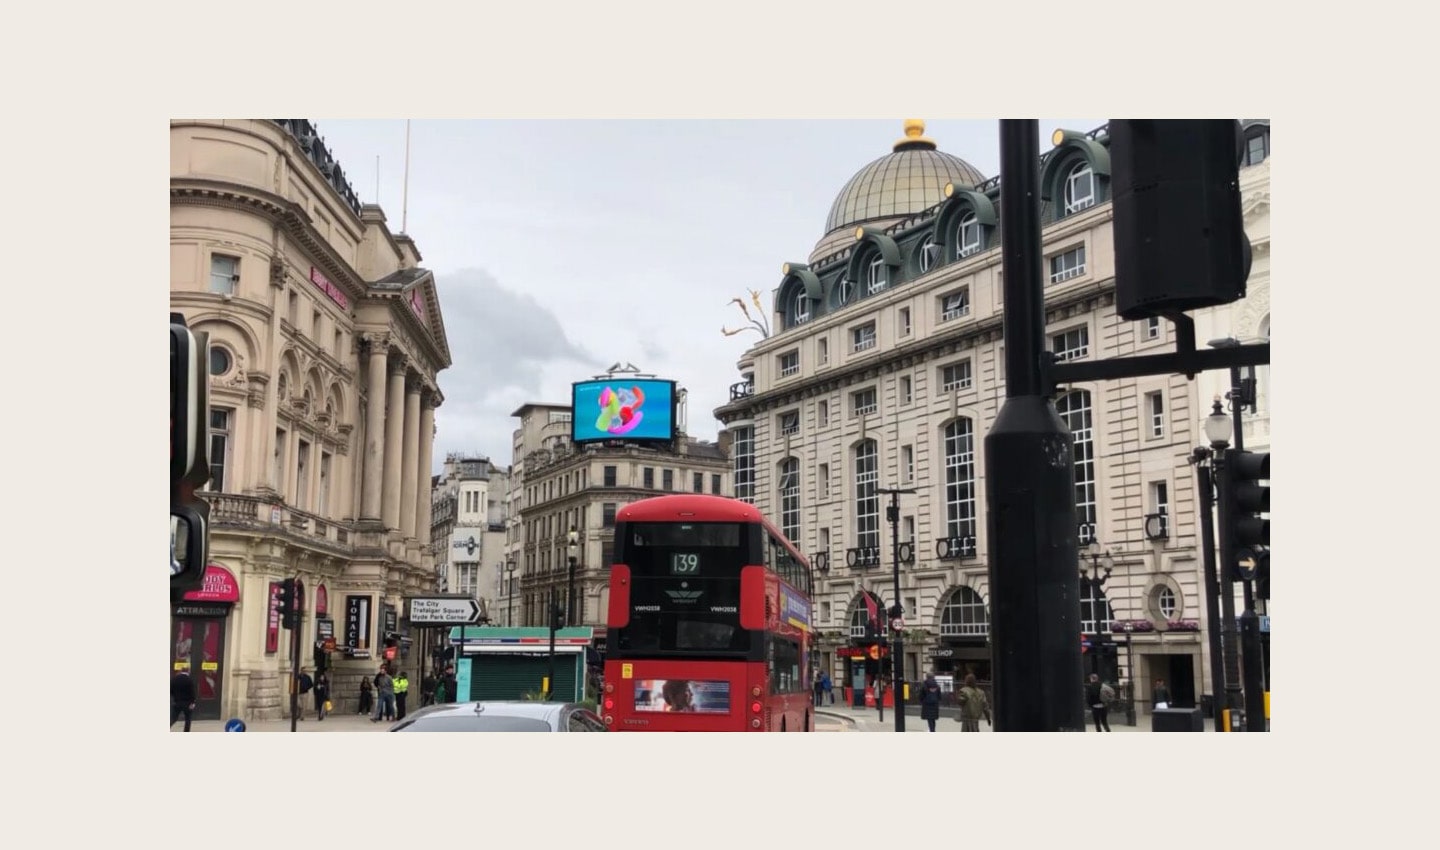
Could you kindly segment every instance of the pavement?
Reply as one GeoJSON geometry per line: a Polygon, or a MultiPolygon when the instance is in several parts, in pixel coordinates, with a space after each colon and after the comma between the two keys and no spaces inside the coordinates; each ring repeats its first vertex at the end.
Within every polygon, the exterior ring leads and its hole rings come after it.
{"type": "MultiPolygon", "coordinates": [[[[330,732],[352,733],[361,732],[386,732],[394,721],[371,722],[368,716],[353,714],[332,714],[319,722],[311,712],[306,719],[295,723],[297,733],[330,732]]],[[[246,732],[277,732],[290,733],[291,723],[289,718],[274,720],[245,721],[246,732]]],[[[191,726],[191,732],[224,732],[226,720],[194,720],[191,726]]],[[[183,719],[170,727],[171,734],[183,732],[183,719]]]]}
{"type": "MultiPolygon", "coordinates": [[[[816,708],[816,731],[889,732],[895,732],[895,719],[893,709],[885,708],[883,723],[876,708],[856,708],[838,704],[816,708]],[[847,729],[834,728],[841,724],[849,725],[847,729]]],[[[1112,711],[1108,719],[1112,733],[1151,732],[1150,714],[1137,714],[1137,726],[1126,726],[1124,714],[1112,711]]],[[[928,733],[928,724],[919,717],[919,707],[908,707],[905,720],[905,731],[928,733]]],[[[936,732],[961,732],[960,720],[942,714],[936,724],[936,732]]],[[[980,732],[994,732],[993,727],[982,720],[979,725],[980,732]]],[[[1087,711],[1085,716],[1087,732],[1094,733],[1094,726],[1087,711]]],[[[1213,731],[1213,722],[1206,717],[1204,729],[1208,732],[1213,731]]]]}

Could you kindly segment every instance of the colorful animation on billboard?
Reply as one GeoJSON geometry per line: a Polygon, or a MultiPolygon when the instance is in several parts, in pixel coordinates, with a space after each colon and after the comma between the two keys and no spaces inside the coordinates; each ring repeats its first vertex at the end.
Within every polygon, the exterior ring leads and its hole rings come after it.
{"type": "Polygon", "coordinates": [[[674,382],[665,380],[612,378],[613,379],[579,382],[572,386],[572,440],[576,442],[603,441],[668,441],[674,439],[676,394],[674,382]]]}
{"type": "Polygon", "coordinates": [[[645,401],[644,391],[638,386],[613,388],[607,386],[602,389],[599,396],[600,413],[596,423],[597,430],[616,436],[623,436],[634,430],[642,421],[644,414],[641,409],[645,401]]]}

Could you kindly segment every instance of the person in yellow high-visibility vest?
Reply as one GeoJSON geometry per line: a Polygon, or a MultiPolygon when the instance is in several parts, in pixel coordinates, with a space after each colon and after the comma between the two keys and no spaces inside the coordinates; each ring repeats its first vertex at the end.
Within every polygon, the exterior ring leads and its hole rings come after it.
{"type": "Polygon", "coordinates": [[[408,679],[405,671],[400,671],[394,679],[393,686],[396,699],[397,720],[405,718],[406,713],[406,703],[408,691],[408,679]]]}

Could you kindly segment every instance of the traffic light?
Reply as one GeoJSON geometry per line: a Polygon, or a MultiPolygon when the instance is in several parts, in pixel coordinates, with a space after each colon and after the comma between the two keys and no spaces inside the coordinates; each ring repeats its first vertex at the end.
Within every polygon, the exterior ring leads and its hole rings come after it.
{"type": "Polygon", "coordinates": [[[186,592],[201,589],[208,556],[208,503],[196,497],[195,490],[211,478],[207,454],[208,418],[208,334],[192,332],[185,324],[183,315],[173,312],[170,316],[170,472],[171,532],[170,587],[172,601],[179,601],[186,592]]]}
{"type": "Polygon", "coordinates": [[[1239,163],[1243,152],[1243,131],[1236,120],[1111,120],[1108,124],[1111,177],[1117,313],[1130,321],[1186,310],[1231,303],[1245,296],[1251,260],[1250,241],[1244,232],[1238,178],[1239,163]]]}
{"type": "Polygon", "coordinates": [[[1255,577],[1260,559],[1256,551],[1270,543],[1269,520],[1261,516],[1270,510],[1269,453],[1227,449],[1225,453],[1221,500],[1222,539],[1226,545],[1225,559],[1234,579],[1248,580],[1255,577]],[[1242,573],[1238,566],[1242,561],[1247,565],[1242,573]]]}
{"type": "Polygon", "coordinates": [[[289,629],[297,628],[299,624],[300,605],[297,593],[296,578],[286,578],[281,583],[278,600],[280,613],[283,627],[289,629]]]}

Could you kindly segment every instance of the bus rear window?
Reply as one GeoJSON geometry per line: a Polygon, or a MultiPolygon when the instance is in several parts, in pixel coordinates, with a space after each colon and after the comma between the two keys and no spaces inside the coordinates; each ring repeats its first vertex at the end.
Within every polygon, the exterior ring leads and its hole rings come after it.
{"type": "Polygon", "coordinates": [[[752,646],[750,634],[739,627],[740,571],[751,560],[746,555],[752,547],[748,527],[739,523],[626,523],[617,529],[617,560],[630,569],[630,614],[628,626],[618,630],[614,644],[616,653],[747,656],[752,646]]]}

